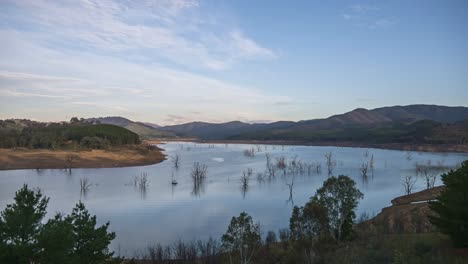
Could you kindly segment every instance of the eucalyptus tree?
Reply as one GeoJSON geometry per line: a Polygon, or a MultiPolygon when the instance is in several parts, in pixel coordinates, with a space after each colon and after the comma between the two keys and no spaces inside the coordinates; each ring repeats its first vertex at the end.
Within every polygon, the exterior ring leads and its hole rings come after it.
{"type": "Polygon", "coordinates": [[[356,183],[350,178],[344,175],[336,177],[333,176],[324,181],[323,186],[317,190],[316,194],[310,200],[327,209],[331,233],[337,241],[341,241],[350,237],[352,230],[352,225],[356,217],[355,210],[358,205],[359,201],[365,195],[356,187],[356,183]]]}
{"type": "Polygon", "coordinates": [[[238,217],[232,217],[231,221],[225,234],[222,235],[223,249],[229,253],[231,259],[232,253],[239,252],[240,264],[246,264],[251,263],[252,258],[257,250],[261,244],[260,227],[259,223],[254,223],[253,219],[246,212],[242,212],[238,217]]]}

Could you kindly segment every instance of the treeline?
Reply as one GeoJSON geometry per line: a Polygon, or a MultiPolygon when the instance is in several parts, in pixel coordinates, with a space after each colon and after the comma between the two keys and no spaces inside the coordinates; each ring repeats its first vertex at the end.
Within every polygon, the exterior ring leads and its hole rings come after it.
{"type": "Polygon", "coordinates": [[[70,123],[55,123],[49,124],[39,123],[35,123],[31,126],[25,126],[15,125],[14,121],[10,120],[0,121],[0,148],[13,148],[20,147],[36,149],[54,149],[68,146],[97,149],[105,149],[111,146],[115,146],[133,144],[139,144],[140,140],[138,135],[124,128],[112,125],[104,124],[70,123]]]}

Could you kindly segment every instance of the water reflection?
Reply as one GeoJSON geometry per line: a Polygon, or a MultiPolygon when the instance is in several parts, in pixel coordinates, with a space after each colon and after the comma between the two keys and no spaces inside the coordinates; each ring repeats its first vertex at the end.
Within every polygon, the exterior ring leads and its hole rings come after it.
{"type": "Polygon", "coordinates": [[[204,178],[200,178],[198,179],[193,179],[193,187],[191,193],[193,196],[200,197],[205,191],[205,180],[204,178]]]}
{"type": "Polygon", "coordinates": [[[187,240],[222,236],[231,217],[245,211],[252,215],[268,230],[288,227],[292,205],[303,206],[328,177],[327,159],[324,154],[332,153],[330,162],[333,166],[332,175],[345,174],[354,179],[358,187],[364,194],[364,198],[359,205],[357,214],[378,212],[384,207],[389,205],[391,199],[403,194],[402,180],[405,176],[418,174],[413,191],[425,189],[433,180],[432,175],[436,175],[434,186],[441,183],[439,174],[468,158],[466,154],[451,153],[447,154],[410,152],[411,160],[407,159],[407,153],[402,151],[369,149],[366,158],[363,154],[366,150],[354,148],[295,146],[215,145],[173,142],[161,145],[168,157],[179,155],[180,163],[175,170],[173,160],[169,159],[159,164],[137,167],[98,169],[73,169],[70,175],[68,169],[0,171],[0,209],[11,203],[15,192],[26,182],[31,188],[38,187],[50,200],[48,211],[66,213],[81,199],[85,199],[87,208],[102,222],[111,221],[110,229],[118,234],[112,246],[115,251],[120,243],[122,254],[128,254],[153,242],[171,243],[179,238],[187,240]],[[80,179],[89,178],[89,187],[81,191],[80,179]],[[245,149],[255,149],[254,157],[246,157],[243,153],[245,149]],[[360,168],[363,163],[368,163],[367,176],[363,177],[360,168]],[[245,189],[241,179],[245,171],[248,181],[245,189]],[[178,184],[171,185],[172,171],[178,184]],[[193,176],[204,171],[205,176],[198,179],[193,176]],[[286,166],[278,169],[278,160],[286,166]],[[443,169],[435,171],[436,165],[443,169]],[[375,161],[372,167],[371,159],[375,161]]]}

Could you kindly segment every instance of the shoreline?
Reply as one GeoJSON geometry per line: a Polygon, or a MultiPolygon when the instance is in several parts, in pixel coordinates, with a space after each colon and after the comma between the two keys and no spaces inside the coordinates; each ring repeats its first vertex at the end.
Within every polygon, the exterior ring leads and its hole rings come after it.
{"type": "Polygon", "coordinates": [[[166,159],[166,155],[162,153],[163,149],[157,147],[149,149],[147,146],[139,145],[141,146],[131,146],[115,148],[108,150],[57,150],[35,149],[0,149],[0,170],[42,169],[62,169],[95,168],[107,168],[126,167],[150,165],[160,163],[166,159]]]}
{"type": "Polygon", "coordinates": [[[189,142],[211,144],[238,144],[281,145],[308,146],[326,146],[341,147],[364,148],[370,148],[392,150],[425,152],[458,153],[468,153],[468,145],[444,144],[435,145],[433,144],[414,144],[392,143],[367,143],[345,142],[314,142],[298,141],[276,140],[205,140],[190,138],[181,138],[179,139],[159,139],[158,141],[163,144],[166,142],[189,142]]]}

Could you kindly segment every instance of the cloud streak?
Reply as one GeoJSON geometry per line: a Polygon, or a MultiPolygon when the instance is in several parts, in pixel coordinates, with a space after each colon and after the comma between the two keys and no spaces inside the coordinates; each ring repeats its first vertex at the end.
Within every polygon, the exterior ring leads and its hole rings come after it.
{"type": "Polygon", "coordinates": [[[365,27],[369,29],[373,29],[386,28],[393,26],[397,23],[397,19],[393,17],[389,17],[382,14],[382,10],[378,7],[369,5],[358,4],[352,5],[348,7],[346,11],[342,16],[344,20],[352,22],[354,25],[359,26],[365,27]]]}
{"type": "Polygon", "coordinates": [[[23,25],[38,25],[40,31],[36,32],[35,38],[44,45],[70,49],[91,50],[96,49],[104,53],[120,56],[127,59],[131,59],[140,56],[149,62],[156,62],[162,60],[167,60],[173,63],[190,67],[202,67],[213,70],[222,70],[230,67],[243,60],[260,59],[272,59],[276,57],[276,53],[248,37],[237,28],[232,26],[223,24],[221,20],[217,20],[210,22],[204,21],[199,12],[199,3],[195,1],[146,1],[124,2],[108,0],[92,1],[47,1],[39,0],[35,1],[15,0],[6,3],[23,12],[24,16],[12,18],[6,17],[11,23],[23,25]]]}

